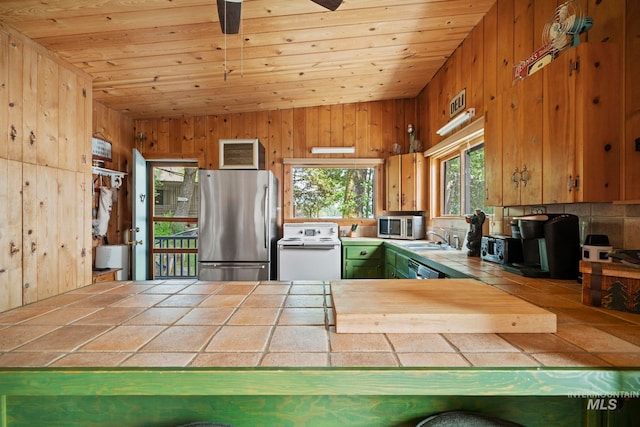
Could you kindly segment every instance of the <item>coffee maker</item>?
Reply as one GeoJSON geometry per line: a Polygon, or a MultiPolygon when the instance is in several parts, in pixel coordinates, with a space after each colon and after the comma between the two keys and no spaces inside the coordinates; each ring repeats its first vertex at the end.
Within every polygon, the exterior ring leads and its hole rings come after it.
{"type": "Polygon", "coordinates": [[[523,261],[503,265],[504,270],[528,277],[539,277],[557,279],[577,279],[578,275],[580,255],[579,220],[577,216],[570,214],[543,214],[518,217],[514,218],[517,222],[522,243],[523,261]]]}

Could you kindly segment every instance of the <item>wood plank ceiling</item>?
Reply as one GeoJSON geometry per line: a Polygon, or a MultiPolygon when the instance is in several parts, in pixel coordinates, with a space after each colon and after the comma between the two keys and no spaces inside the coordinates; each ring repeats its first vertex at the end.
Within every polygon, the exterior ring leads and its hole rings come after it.
{"type": "Polygon", "coordinates": [[[337,11],[331,12],[308,0],[247,0],[243,2],[240,34],[226,36],[221,32],[214,0],[56,0],[0,0],[0,20],[34,40],[92,76],[94,99],[133,118],[172,117],[266,110],[415,97],[496,0],[345,0],[337,11]]]}

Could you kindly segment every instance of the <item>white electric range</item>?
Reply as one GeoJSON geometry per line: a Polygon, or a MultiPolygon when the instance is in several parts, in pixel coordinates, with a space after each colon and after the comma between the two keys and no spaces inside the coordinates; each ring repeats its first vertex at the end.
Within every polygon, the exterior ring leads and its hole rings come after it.
{"type": "Polygon", "coordinates": [[[303,223],[284,223],[283,228],[283,236],[277,243],[277,280],[315,280],[324,281],[341,279],[341,242],[338,236],[338,223],[318,222],[307,222],[303,223]]]}

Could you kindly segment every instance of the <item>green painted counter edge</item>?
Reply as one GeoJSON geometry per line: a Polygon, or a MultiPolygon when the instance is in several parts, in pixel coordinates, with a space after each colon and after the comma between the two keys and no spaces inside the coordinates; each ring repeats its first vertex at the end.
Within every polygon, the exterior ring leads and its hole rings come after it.
{"type": "Polygon", "coordinates": [[[0,395],[42,396],[103,395],[169,395],[173,396],[218,395],[410,395],[433,396],[437,395],[496,396],[556,396],[583,395],[596,396],[640,392],[640,368],[618,368],[614,369],[574,368],[419,368],[413,369],[381,368],[174,368],[4,368],[0,370],[0,395]]]}

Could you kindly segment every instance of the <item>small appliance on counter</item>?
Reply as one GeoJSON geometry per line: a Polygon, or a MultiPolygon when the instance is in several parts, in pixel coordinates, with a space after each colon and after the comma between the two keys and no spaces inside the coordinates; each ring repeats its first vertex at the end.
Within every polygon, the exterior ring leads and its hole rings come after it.
{"type": "Polygon", "coordinates": [[[522,244],[522,240],[503,235],[491,235],[489,236],[483,236],[481,242],[481,259],[500,264],[510,264],[516,262],[523,262],[522,244]]]}
{"type": "Polygon", "coordinates": [[[608,236],[604,235],[587,235],[584,245],[582,247],[582,260],[597,262],[610,262],[613,260],[609,256],[613,249],[609,242],[608,236]]]}
{"type": "Polygon", "coordinates": [[[516,217],[522,240],[523,261],[503,265],[503,270],[529,277],[548,277],[554,279],[578,279],[578,274],[580,255],[579,220],[577,216],[570,214],[545,214],[516,217]]]}
{"type": "Polygon", "coordinates": [[[377,224],[377,238],[384,238],[401,239],[412,240],[425,239],[425,220],[423,216],[417,215],[407,215],[405,216],[384,216],[378,217],[377,224]]]}

